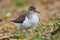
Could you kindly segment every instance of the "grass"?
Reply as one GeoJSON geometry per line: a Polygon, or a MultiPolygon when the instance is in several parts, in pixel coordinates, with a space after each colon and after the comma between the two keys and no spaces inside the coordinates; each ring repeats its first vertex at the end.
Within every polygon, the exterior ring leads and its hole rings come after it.
{"type": "Polygon", "coordinates": [[[28,32],[27,30],[25,34],[23,32],[22,33],[18,33],[18,35],[20,35],[20,36],[15,36],[16,38],[31,38],[32,40],[60,40],[60,36],[58,31],[58,34],[56,34],[57,36],[51,35],[51,33],[49,33],[48,35],[44,36],[40,35],[43,34],[44,31],[45,29],[46,31],[51,31],[51,30],[53,31],[53,30],[51,29],[54,26],[54,31],[56,29],[56,27],[60,25],[60,23],[57,22],[57,20],[52,22],[53,26],[51,27],[51,25],[49,25],[49,27],[47,27],[48,28],[48,30],[43,28],[42,24],[40,23],[38,24],[38,28],[37,28],[38,30],[35,31],[35,30],[32,28],[32,32],[28,32]],[[49,28],[50,26],[51,28],[49,28]],[[57,38],[57,39],[54,39],[57,38]],[[57,25],[57,24],[59,24],[57,25]],[[23,34],[21,35],[21,34],[23,34]],[[27,35],[27,34],[29,34],[27,35]],[[54,26],[55,25],[55,26],[54,26]],[[41,32],[42,32],[42,33],[41,32]]]}

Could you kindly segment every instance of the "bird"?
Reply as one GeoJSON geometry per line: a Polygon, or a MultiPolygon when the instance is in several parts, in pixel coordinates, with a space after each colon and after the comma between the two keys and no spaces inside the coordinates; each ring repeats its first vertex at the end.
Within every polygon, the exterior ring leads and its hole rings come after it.
{"type": "Polygon", "coordinates": [[[39,18],[37,14],[35,13],[40,13],[38,10],[37,12],[35,6],[29,6],[29,7],[24,13],[24,10],[22,14],[21,12],[21,15],[16,18],[17,19],[12,20],[13,24],[17,26],[16,27],[19,29],[23,29],[30,28],[33,26],[37,25],[39,21],[39,18]]]}

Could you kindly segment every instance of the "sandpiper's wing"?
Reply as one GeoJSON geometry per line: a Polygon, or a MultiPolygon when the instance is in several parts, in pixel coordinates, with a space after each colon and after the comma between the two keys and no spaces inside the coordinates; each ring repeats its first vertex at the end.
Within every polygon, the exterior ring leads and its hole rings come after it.
{"type": "Polygon", "coordinates": [[[12,22],[17,23],[23,23],[24,22],[26,15],[27,17],[27,12],[24,11],[20,13],[22,14],[17,18],[14,20],[12,20],[12,22]]]}

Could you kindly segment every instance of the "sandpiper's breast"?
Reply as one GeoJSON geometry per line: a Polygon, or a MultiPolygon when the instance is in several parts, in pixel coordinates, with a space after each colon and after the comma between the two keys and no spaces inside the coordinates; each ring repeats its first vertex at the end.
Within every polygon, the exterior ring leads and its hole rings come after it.
{"type": "Polygon", "coordinates": [[[33,25],[36,25],[39,21],[39,19],[37,15],[35,14],[34,14],[29,17],[31,18],[29,18],[26,16],[25,20],[22,25],[24,27],[29,27],[33,25]]]}
{"type": "Polygon", "coordinates": [[[37,15],[35,14],[33,14],[29,16],[31,18],[28,18],[32,24],[37,24],[39,21],[39,19],[37,15]]]}

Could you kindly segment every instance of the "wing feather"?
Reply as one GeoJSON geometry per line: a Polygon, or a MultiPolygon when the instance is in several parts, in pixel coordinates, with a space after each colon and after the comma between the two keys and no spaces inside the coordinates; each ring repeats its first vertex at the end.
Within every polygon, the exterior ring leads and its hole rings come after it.
{"type": "Polygon", "coordinates": [[[21,13],[23,14],[21,15],[17,18],[14,20],[12,20],[12,22],[19,23],[23,23],[25,19],[25,18],[27,15],[26,11],[25,13],[21,13]]]}

